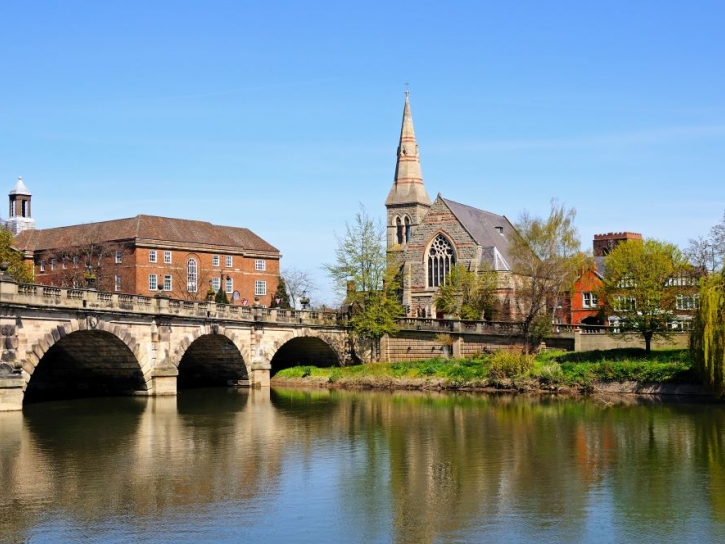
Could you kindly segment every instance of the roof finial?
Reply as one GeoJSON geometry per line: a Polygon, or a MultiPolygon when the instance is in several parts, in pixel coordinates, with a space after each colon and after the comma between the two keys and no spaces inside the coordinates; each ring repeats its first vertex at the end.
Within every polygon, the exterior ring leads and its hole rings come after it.
{"type": "Polygon", "coordinates": [[[405,91],[406,99],[408,98],[409,94],[409,84],[407,81],[405,84],[406,89],[405,91]]]}

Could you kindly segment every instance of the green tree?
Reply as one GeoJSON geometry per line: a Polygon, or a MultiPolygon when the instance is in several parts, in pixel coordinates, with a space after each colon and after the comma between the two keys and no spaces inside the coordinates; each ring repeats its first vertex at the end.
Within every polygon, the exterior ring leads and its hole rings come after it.
{"type": "Polygon", "coordinates": [[[23,260],[22,254],[13,248],[13,234],[7,229],[0,226],[0,262],[7,263],[8,267],[7,272],[14,280],[23,283],[31,283],[33,280],[33,274],[31,266],[23,260]]]}
{"type": "Polygon", "coordinates": [[[353,333],[360,339],[369,342],[373,353],[379,353],[379,342],[382,337],[398,330],[397,320],[404,315],[404,311],[397,295],[398,285],[396,271],[388,266],[385,245],[385,231],[381,222],[372,220],[362,205],[351,223],[346,222],[345,235],[336,237],[337,243],[335,264],[325,264],[324,268],[334,282],[338,293],[345,296],[350,309],[353,333]]]}
{"type": "Polygon", "coordinates": [[[700,290],[700,306],[696,315],[690,337],[690,350],[696,371],[703,382],[717,397],[722,397],[725,392],[725,272],[710,275],[703,279],[700,290]]]}
{"type": "Polygon", "coordinates": [[[657,337],[668,339],[672,337],[672,329],[668,326],[672,320],[678,295],[695,294],[697,282],[693,268],[689,266],[685,258],[675,245],[652,239],[644,240],[629,240],[618,245],[605,257],[604,276],[600,297],[604,302],[605,313],[618,319],[614,334],[641,336],[644,340],[646,353],[650,352],[652,338],[657,337]]]}
{"type": "Polygon", "coordinates": [[[368,343],[375,358],[379,358],[379,347],[380,339],[386,335],[393,334],[399,330],[398,320],[404,316],[404,310],[398,298],[398,286],[395,271],[391,268],[386,275],[386,279],[380,289],[367,291],[356,291],[348,293],[347,301],[351,310],[350,323],[355,335],[360,339],[368,343]]]}
{"type": "Polygon", "coordinates": [[[552,199],[549,217],[545,219],[534,217],[524,211],[516,225],[519,236],[512,237],[511,241],[512,269],[516,291],[514,299],[517,312],[522,322],[522,330],[527,348],[531,348],[550,330],[554,312],[563,293],[569,291],[582,267],[585,258],[580,250],[580,241],[574,221],[577,212],[573,209],[568,210],[552,199]]]}
{"type": "Polygon", "coordinates": [[[229,301],[227,296],[225,292],[221,286],[220,287],[215,296],[215,303],[220,304],[229,304],[229,301]]]}
{"type": "Polygon", "coordinates": [[[277,307],[283,309],[287,309],[291,308],[290,299],[289,293],[288,293],[284,276],[280,274],[279,282],[276,290],[272,297],[272,306],[277,307]],[[279,303],[275,302],[279,298],[279,303]]]}
{"type": "Polygon", "coordinates": [[[448,314],[454,314],[465,320],[479,320],[487,313],[491,312],[495,300],[494,293],[497,286],[497,280],[496,273],[486,268],[479,271],[469,271],[464,265],[458,264],[453,267],[434,299],[436,309],[448,314]]]}

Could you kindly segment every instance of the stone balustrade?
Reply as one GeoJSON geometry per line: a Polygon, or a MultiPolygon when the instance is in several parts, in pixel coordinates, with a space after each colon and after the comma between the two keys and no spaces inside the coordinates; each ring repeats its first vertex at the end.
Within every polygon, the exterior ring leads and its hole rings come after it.
{"type": "Polygon", "coordinates": [[[346,325],[346,316],[335,312],[329,312],[268,308],[260,306],[241,306],[215,303],[215,301],[171,299],[162,293],[155,296],[149,296],[104,292],[88,289],[67,288],[32,284],[19,284],[9,281],[0,281],[0,299],[5,303],[37,307],[57,307],[128,312],[139,314],[160,315],[203,318],[221,320],[255,322],[268,322],[338,327],[346,325]]]}

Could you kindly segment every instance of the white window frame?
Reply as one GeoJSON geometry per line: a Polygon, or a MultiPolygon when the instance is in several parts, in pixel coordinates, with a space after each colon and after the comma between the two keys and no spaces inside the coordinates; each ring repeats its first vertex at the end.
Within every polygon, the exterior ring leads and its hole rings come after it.
{"type": "Polygon", "coordinates": [[[211,285],[212,289],[216,292],[218,292],[220,287],[220,278],[216,277],[215,277],[211,279],[211,285]]]}
{"type": "Polygon", "coordinates": [[[157,251],[155,250],[149,250],[149,262],[152,263],[157,263],[157,251]]]}
{"type": "Polygon", "coordinates": [[[78,268],[79,262],[79,257],[74,255],[72,259],[74,268],[78,268]]]}
{"type": "Polygon", "coordinates": [[[164,263],[167,264],[171,264],[172,262],[172,252],[170,251],[164,251],[164,263]]]}
{"type": "Polygon", "coordinates": [[[676,310],[695,310],[699,308],[699,293],[695,293],[691,294],[676,294],[676,310]]]}
{"type": "Polygon", "coordinates": [[[212,266],[215,267],[219,267],[220,265],[220,256],[218,255],[213,255],[212,258],[212,266]]]}
{"type": "Polygon", "coordinates": [[[225,288],[225,292],[229,294],[229,293],[233,293],[233,278],[229,276],[226,277],[225,288]]]}
{"type": "Polygon", "coordinates": [[[119,275],[115,275],[114,278],[114,290],[119,293],[122,289],[122,277],[119,275]]]}
{"type": "Polygon", "coordinates": [[[267,294],[267,282],[263,280],[255,280],[255,296],[263,296],[267,294]]]}
{"type": "Polygon", "coordinates": [[[262,259],[256,259],[255,262],[255,271],[266,271],[266,260],[262,259]]]}
{"type": "Polygon", "coordinates": [[[41,260],[39,264],[39,270],[41,273],[45,272],[45,261],[41,260]]]}
{"type": "Polygon", "coordinates": [[[228,269],[229,268],[233,267],[233,257],[228,255],[225,258],[225,265],[228,269]]]}
{"type": "Polygon", "coordinates": [[[187,261],[187,292],[192,293],[196,293],[198,290],[198,264],[195,258],[189,258],[187,261]]]}
{"type": "Polygon", "coordinates": [[[54,258],[50,260],[50,267],[51,271],[55,271],[57,263],[57,259],[54,258]]]}
{"type": "Polygon", "coordinates": [[[595,292],[588,291],[582,293],[582,306],[585,308],[594,308],[598,307],[598,298],[595,292]]]}
{"type": "Polygon", "coordinates": [[[157,274],[149,274],[149,284],[148,282],[149,291],[157,291],[158,289],[158,278],[157,274]]]}
{"type": "Polygon", "coordinates": [[[173,291],[173,287],[172,276],[168,274],[164,275],[164,279],[163,288],[164,291],[173,291]]]}
{"type": "Polygon", "coordinates": [[[123,254],[122,250],[118,249],[115,253],[115,263],[117,264],[121,264],[123,260],[123,254]]]}

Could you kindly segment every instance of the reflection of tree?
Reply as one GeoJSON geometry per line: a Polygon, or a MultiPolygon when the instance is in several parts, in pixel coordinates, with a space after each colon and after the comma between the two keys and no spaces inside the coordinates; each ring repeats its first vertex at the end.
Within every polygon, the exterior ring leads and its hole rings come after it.
{"type": "MultiPolygon", "coordinates": [[[[725,417],[720,406],[642,405],[614,406],[609,402],[503,396],[280,390],[265,398],[259,391],[219,391],[201,390],[185,391],[177,398],[135,399],[88,399],[63,404],[30,406],[14,427],[7,424],[9,414],[0,414],[0,485],[0,522],[13,540],[24,540],[41,518],[57,516],[85,525],[92,534],[99,522],[122,513],[141,527],[159,518],[233,507],[236,515],[261,526],[270,522],[258,513],[290,498],[281,495],[293,482],[307,486],[297,494],[324,504],[335,504],[332,541],[353,533],[358,541],[424,542],[517,540],[582,541],[591,536],[592,523],[606,518],[613,540],[628,540],[646,530],[649,540],[675,539],[694,527],[715,535],[725,521],[725,472],[724,463],[725,417]]],[[[313,505],[299,504],[297,513],[279,512],[275,523],[297,523],[304,515],[305,530],[319,521],[313,505]]]]}

